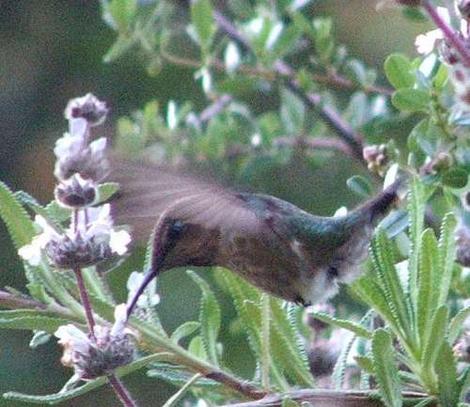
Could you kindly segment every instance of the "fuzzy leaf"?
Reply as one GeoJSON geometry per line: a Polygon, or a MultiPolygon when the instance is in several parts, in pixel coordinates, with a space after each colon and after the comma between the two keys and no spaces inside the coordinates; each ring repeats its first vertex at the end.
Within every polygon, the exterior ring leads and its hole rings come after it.
{"type": "Polygon", "coordinates": [[[423,370],[427,372],[431,371],[434,365],[440,351],[443,343],[445,340],[448,316],[448,310],[446,305],[442,305],[435,313],[432,319],[427,333],[424,339],[422,355],[422,362],[423,370]]]}
{"type": "Polygon", "coordinates": [[[273,299],[271,301],[272,329],[271,334],[281,346],[272,347],[273,357],[275,361],[282,361],[280,365],[284,368],[286,374],[290,377],[294,379],[296,383],[305,386],[313,386],[313,380],[308,365],[305,351],[296,332],[290,322],[286,312],[281,306],[281,301],[273,299]]]}
{"type": "MultiPolygon", "coordinates": [[[[147,376],[153,378],[167,382],[177,387],[181,387],[192,377],[192,373],[187,371],[185,368],[179,366],[173,365],[166,363],[152,363],[152,368],[147,371],[147,376]]],[[[200,378],[195,385],[195,387],[206,388],[215,391],[221,388],[221,384],[210,379],[204,378],[200,378]]]]}
{"type": "Polygon", "coordinates": [[[439,288],[436,281],[438,261],[437,242],[434,233],[431,229],[427,229],[423,232],[421,240],[420,260],[418,288],[417,311],[417,320],[419,337],[423,340],[428,336],[432,322],[432,317],[437,306],[438,297],[437,293],[439,288]]]}
{"type": "Polygon", "coordinates": [[[395,268],[394,249],[391,244],[384,231],[379,230],[371,243],[371,253],[374,266],[388,301],[391,313],[395,319],[395,325],[400,328],[401,333],[406,333],[409,328],[409,315],[407,305],[406,296],[395,268]]]}
{"type": "Polygon", "coordinates": [[[418,292],[417,288],[418,278],[418,273],[419,249],[421,246],[421,239],[424,223],[424,217],[425,203],[424,190],[422,184],[416,179],[410,182],[410,192],[408,198],[408,205],[409,219],[410,223],[409,228],[410,243],[411,243],[409,259],[409,287],[412,307],[416,310],[418,292]]]}
{"type": "Polygon", "coordinates": [[[331,325],[341,328],[345,329],[352,332],[356,335],[364,338],[369,339],[372,337],[372,333],[368,330],[362,326],[354,322],[347,320],[339,319],[325,313],[319,312],[312,312],[312,315],[317,319],[331,325]]]}
{"type": "Polygon", "coordinates": [[[25,245],[30,243],[33,237],[36,233],[32,222],[29,216],[10,190],[4,183],[0,182],[0,216],[5,223],[14,244],[17,249],[25,245]]]}
{"type": "Polygon", "coordinates": [[[188,337],[189,336],[196,332],[200,327],[200,322],[196,321],[187,321],[179,326],[179,327],[175,329],[171,336],[171,340],[176,343],[177,343],[184,338],[188,337]]]}
{"type": "Polygon", "coordinates": [[[381,397],[386,405],[390,407],[401,407],[403,402],[401,392],[401,388],[399,380],[398,371],[394,357],[394,351],[390,334],[383,329],[376,330],[372,339],[372,350],[375,375],[379,388],[381,397]]]}
{"type": "MultiPolygon", "coordinates": [[[[26,402],[36,404],[57,404],[85,394],[107,383],[107,379],[104,377],[100,377],[81,386],[68,391],[45,395],[31,395],[15,392],[4,393],[3,397],[8,400],[26,402]]],[[[148,365],[161,359],[162,356],[159,354],[149,355],[120,368],[116,369],[116,376],[121,377],[138,370],[148,365]]]]}
{"type": "Polygon", "coordinates": [[[447,341],[444,341],[438,354],[435,366],[435,370],[437,374],[438,378],[439,395],[438,396],[441,407],[453,407],[457,405],[459,397],[459,389],[457,381],[457,372],[456,363],[452,349],[447,341]]]}
{"type": "Polygon", "coordinates": [[[200,311],[201,337],[207,354],[211,362],[217,365],[218,363],[217,346],[217,339],[221,323],[221,314],[220,307],[217,300],[208,283],[194,272],[190,270],[186,271],[190,276],[199,286],[202,292],[200,311]]]}
{"type": "Polygon", "coordinates": [[[459,312],[451,319],[448,330],[448,342],[452,345],[456,340],[460,334],[461,330],[463,329],[463,325],[465,321],[470,315],[470,305],[458,311],[459,312]]]}
{"type": "Polygon", "coordinates": [[[398,109],[402,111],[412,112],[416,112],[420,111],[425,112],[429,109],[430,97],[429,92],[419,89],[404,88],[395,92],[392,97],[392,104],[398,109]]]}
{"type": "Polygon", "coordinates": [[[347,180],[347,185],[351,191],[355,192],[358,195],[363,198],[369,198],[371,195],[372,190],[370,182],[368,180],[361,176],[355,175],[347,180]]]}
{"type": "Polygon", "coordinates": [[[456,224],[455,216],[451,213],[449,213],[444,218],[441,225],[440,236],[438,245],[439,261],[439,270],[438,272],[440,276],[439,289],[439,296],[438,305],[441,305],[445,303],[447,299],[451,282],[456,250],[454,231],[456,224]]]}
{"type": "Polygon", "coordinates": [[[360,368],[370,374],[374,374],[375,373],[374,368],[374,363],[372,358],[368,356],[355,356],[354,358],[360,368]]]}

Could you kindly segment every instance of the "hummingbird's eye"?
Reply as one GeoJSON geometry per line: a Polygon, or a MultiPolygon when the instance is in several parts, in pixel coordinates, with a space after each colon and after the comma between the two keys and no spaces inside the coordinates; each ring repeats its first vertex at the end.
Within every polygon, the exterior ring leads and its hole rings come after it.
{"type": "Polygon", "coordinates": [[[337,268],[334,266],[329,266],[328,271],[327,269],[328,278],[331,279],[337,278],[339,276],[339,272],[337,268]]]}

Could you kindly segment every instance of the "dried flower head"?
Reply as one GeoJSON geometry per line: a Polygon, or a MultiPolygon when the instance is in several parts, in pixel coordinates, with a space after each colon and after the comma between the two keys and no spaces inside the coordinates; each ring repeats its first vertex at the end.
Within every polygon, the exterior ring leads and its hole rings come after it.
{"type": "Polygon", "coordinates": [[[112,327],[96,326],[94,331],[96,339],[96,342],[86,334],[75,326],[71,324],[59,327],[55,333],[55,337],[59,338],[59,344],[63,345],[64,351],[61,361],[64,366],[71,367],[75,370],[75,374],[82,379],[89,380],[108,374],[117,368],[131,363],[135,356],[135,348],[134,344],[135,336],[134,332],[127,328],[125,324],[126,310],[126,304],[121,304],[115,308],[115,322],[112,327]]]}
{"type": "Polygon", "coordinates": [[[65,117],[69,120],[82,118],[91,126],[96,126],[102,124],[105,120],[109,110],[105,102],[101,101],[89,92],[87,95],[70,100],[65,111],[65,117]]]}

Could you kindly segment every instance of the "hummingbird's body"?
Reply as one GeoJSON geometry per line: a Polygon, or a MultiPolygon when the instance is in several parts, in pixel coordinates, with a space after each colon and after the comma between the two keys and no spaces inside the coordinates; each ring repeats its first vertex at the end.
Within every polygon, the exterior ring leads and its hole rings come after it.
{"type": "Polygon", "coordinates": [[[358,274],[360,265],[367,255],[367,249],[376,221],[385,214],[396,199],[397,185],[392,186],[347,215],[333,218],[314,216],[287,202],[267,195],[234,192],[188,177],[149,167],[139,168],[127,164],[126,170],[117,178],[123,186],[123,194],[117,202],[116,211],[118,220],[134,225],[138,234],[156,224],[154,238],[154,252],[152,270],[148,275],[147,282],[162,271],[183,266],[222,266],[237,273],[259,288],[286,300],[306,305],[325,300],[336,292],[338,282],[351,282],[358,274]]]}

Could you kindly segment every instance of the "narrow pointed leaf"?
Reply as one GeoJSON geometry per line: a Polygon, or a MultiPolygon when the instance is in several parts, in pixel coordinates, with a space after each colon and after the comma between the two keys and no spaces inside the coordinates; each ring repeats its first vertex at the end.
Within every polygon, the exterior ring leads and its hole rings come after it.
{"type": "MultiPolygon", "coordinates": [[[[3,397],[8,400],[27,402],[35,404],[57,404],[85,394],[107,383],[107,379],[104,377],[100,377],[81,386],[65,392],[61,392],[47,395],[31,395],[15,392],[4,393],[3,397]]],[[[116,373],[118,377],[122,377],[128,374],[138,370],[148,365],[161,359],[161,354],[154,354],[135,361],[130,364],[117,369],[116,373]]]]}
{"type": "Polygon", "coordinates": [[[444,341],[438,354],[435,366],[435,368],[438,378],[439,395],[438,396],[441,407],[453,407],[457,405],[460,391],[457,381],[457,370],[456,363],[452,349],[447,341],[444,341]]]}
{"type": "Polygon", "coordinates": [[[456,224],[456,218],[451,212],[444,217],[441,227],[439,242],[438,246],[439,248],[439,275],[441,276],[441,280],[439,283],[439,297],[438,304],[441,305],[445,303],[447,299],[451,282],[456,250],[454,231],[456,224]]]}
{"type": "Polygon", "coordinates": [[[368,330],[359,324],[348,320],[339,319],[325,313],[319,312],[312,312],[312,315],[317,319],[331,325],[336,327],[345,329],[352,332],[356,335],[364,338],[369,339],[372,337],[372,333],[368,330]]]}
{"type": "Polygon", "coordinates": [[[439,297],[437,295],[439,288],[436,281],[438,272],[436,269],[438,266],[437,242],[434,233],[431,229],[426,229],[421,238],[420,259],[418,280],[417,317],[417,323],[419,336],[423,342],[428,335],[432,322],[432,317],[435,311],[439,297]]]}
{"type": "Polygon", "coordinates": [[[191,335],[197,331],[200,327],[200,322],[196,321],[187,321],[174,330],[171,336],[171,340],[176,343],[177,343],[184,338],[185,338],[191,335]]]}
{"type": "Polygon", "coordinates": [[[448,311],[447,306],[442,305],[435,313],[430,324],[429,329],[425,338],[425,342],[423,344],[422,360],[423,370],[426,372],[431,372],[440,351],[445,340],[446,329],[447,327],[448,311]]]}
{"type": "Polygon", "coordinates": [[[409,311],[407,308],[407,303],[405,294],[395,267],[395,260],[393,256],[394,250],[384,231],[379,230],[371,243],[371,251],[374,267],[378,275],[388,301],[391,313],[395,319],[395,325],[399,327],[402,333],[406,333],[409,329],[409,311]]]}
{"type": "Polygon", "coordinates": [[[449,325],[448,332],[448,342],[452,345],[456,340],[460,334],[463,328],[464,321],[470,316],[470,306],[467,306],[459,311],[452,319],[449,325]]]}
{"type": "Polygon", "coordinates": [[[36,233],[31,220],[27,213],[15,197],[11,191],[4,183],[0,182],[0,216],[5,223],[14,244],[17,249],[25,245],[30,243],[33,237],[36,233]]]}
{"type": "Polygon", "coordinates": [[[376,330],[372,339],[372,351],[375,375],[379,388],[381,397],[385,404],[390,407],[401,407],[403,402],[401,393],[401,389],[396,362],[394,356],[395,351],[394,351],[390,334],[383,329],[376,330]]]}
{"type": "Polygon", "coordinates": [[[271,334],[276,342],[283,344],[272,348],[274,362],[281,361],[279,365],[284,367],[286,375],[294,379],[297,384],[305,386],[313,386],[313,378],[311,375],[305,355],[305,352],[299,348],[300,342],[293,327],[292,327],[285,311],[281,306],[279,300],[272,299],[271,303],[272,323],[272,329],[271,334]]]}
{"type": "Polygon", "coordinates": [[[186,271],[190,276],[199,286],[202,292],[200,311],[201,335],[202,341],[210,361],[215,364],[218,365],[217,344],[217,338],[219,333],[221,322],[221,314],[220,307],[217,300],[208,283],[191,270],[186,271]]]}

